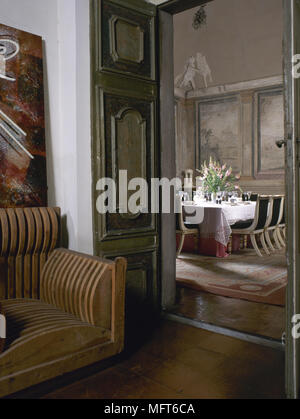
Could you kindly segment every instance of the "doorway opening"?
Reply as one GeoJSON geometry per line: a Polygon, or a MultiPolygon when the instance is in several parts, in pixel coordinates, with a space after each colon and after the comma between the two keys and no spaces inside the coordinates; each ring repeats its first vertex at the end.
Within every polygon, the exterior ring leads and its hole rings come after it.
{"type": "MultiPolygon", "coordinates": [[[[204,217],[200,225],[184,225],[191,233],[185,232],[182,250],[180,244],[181,232],[177,222],[177,246],[175,283],[164,287],[163,292],[169,294],[175,303],[168,311],[171,315],[204,328],[239,337],[246,336],[280,347],[285,329],[285,295],[287,279],[284,220],[279,214],[280,208],[284,208],[285,186],[285,161],[284,150],[277,147],[275,143],[284,137],[283,81],[282,66],[283,11],[281,1],[266,0],[254,2],[226,0],[213,0],[191,9],[174,13],[171,23],[168,13],[161,12],[160,19],[166,27],[172,28],[173,37],[163,37],[163,49],[172,42],[172,68],[168,68],[175,77],[170,79],[166,88],[173,89],[175,98],[174,127],[176,142],[173,151],[174,162],[168,170],[183,180],[189,176],[192,180],[192,188],[182,210],[190,205],[204,207],[204,217]],[[237,197],[228,193],[228,188],[219,187],[219,192],[224,192],[221,203],[213,203],[214,196],[210,196],[205,189],[204,164],[208,166],[211,160],[213,166],[220,165],[239,177],[234,184],[240,188],[237,197]],[[257,211],[258,203],[267,197],[268,213],[259,234],[254,236],[259,246],[256,251],[251,240],[251,230],[256,216],[262,218],[263,210],[257,211]],[[197,16],[203,18],[199,26],[195,25],[197,16]],[[268,227],[274,227],[276,211],[278,212],[275,228],[268,231],[268,227]]],[[[166,227],[162,234],[162,241],[173,234],[171,221],[168,232],[166,227]]],[[[162,72],[162,82],[167,76],[167,65],[162,72]]],[[[170,260],[176,256],[169,254],[170,260]]],[[[173,128],[162,126],[165,130],[173,128]]]]}

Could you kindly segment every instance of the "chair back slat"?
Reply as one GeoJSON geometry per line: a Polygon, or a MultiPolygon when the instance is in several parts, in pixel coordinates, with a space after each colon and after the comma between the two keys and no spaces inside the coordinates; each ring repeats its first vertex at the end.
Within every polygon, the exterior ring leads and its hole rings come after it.
{"type": "Polygon", "coordinates": [[[256,193],[252,193],[250,197],[250,201],[256,202],[258,199],[259,195],[256,193]]]}
{"type": "Polygon", "coordinates": [[[269,214],[269,210],[273,210],[269,206],[272,205],[272,198],[269,196],[259,196],[258,198],[257,205],[258,215],[258,219],[257,224],[255,230],[257,230],[264,229],[266,225],[268,218],[269,214]]]}
{"type": "Polygon", "coordinates": [[[281,225],[285,224],[285,206],[283,203],[282,211],[281,220],[280,218],[279,224],[281,225]]]}
{"type": "Polygon", "coordinates": [[[273,197],[273,205],[272,218],[269,227],[273,227],[279,224],[280,220],[282,216],[282,208],[284,204],[284,196],[280,195],[273,197]]]}

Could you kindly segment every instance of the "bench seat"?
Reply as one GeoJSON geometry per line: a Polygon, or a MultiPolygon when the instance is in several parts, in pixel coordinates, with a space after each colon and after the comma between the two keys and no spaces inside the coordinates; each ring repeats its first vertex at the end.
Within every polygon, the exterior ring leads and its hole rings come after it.
{"type": "Polygon", "coordinates": [[[78,253],[64,249],[55,249],[47,261],[43,270],[40,285],[41,295],[40,299],[31,299],[21,298],[0,300],[0,304],[6,319],[6,337],[4,350],[0,355],[0,398],[23,389],[105,359],[121,352],[124,344],[124,312],[126,261],[123,257],[114,261],[110,261],[78,253]]]}
{"type": "Polygon", "coordinates": [[[3,353],[0,357],[0,371],[6,370],[6,374],[13,374],[22,369],[30,368],[35,365],[37,356],[40,363],[47,363],[53,359],[57,359],[81,350],[110,341],[111,337],[110,331],[100,327],[96,327],[77,319],[76,317],[52,306],[37,300],[2,300],[1,304],[6,315],[7,329],[9,332],[3,353]]]}

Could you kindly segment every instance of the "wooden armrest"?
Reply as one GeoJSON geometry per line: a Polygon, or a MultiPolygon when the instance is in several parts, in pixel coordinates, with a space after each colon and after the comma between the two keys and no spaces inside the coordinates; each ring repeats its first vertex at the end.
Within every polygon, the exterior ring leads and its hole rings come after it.
{"type": "Polygon", "coordinates": [[[118,340],[123,331],[124,327],[124,321],[125,279],[127,263],[126,259],[120,257],[114,262],[64,249],[57,249],[52,254],[46,264],[42,273],[41,284],[41,300],[74,315],[81,320],[95,326],[99,326],[111,330],[113,336],[118,336],[118,340]]]}

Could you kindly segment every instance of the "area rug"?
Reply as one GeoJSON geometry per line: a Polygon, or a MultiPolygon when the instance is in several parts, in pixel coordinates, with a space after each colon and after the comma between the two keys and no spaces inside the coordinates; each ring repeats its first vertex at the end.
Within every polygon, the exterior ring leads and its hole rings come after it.
{"type": "Polygon", "coordinates": [[[177,270],[176,277],[177,283],[194,289],[222,296],[275,305],[285,306],[285,296],[287,281],[287,272],[285,256],[282,252],[268,257],[258,258],[251,250],[243,254],[233,255],[226,259],[219,259],[196,255],[184,255],[177,259],[177,270]]]}

